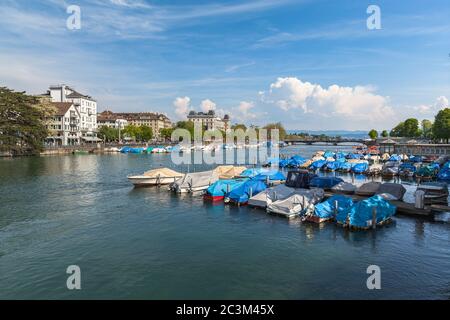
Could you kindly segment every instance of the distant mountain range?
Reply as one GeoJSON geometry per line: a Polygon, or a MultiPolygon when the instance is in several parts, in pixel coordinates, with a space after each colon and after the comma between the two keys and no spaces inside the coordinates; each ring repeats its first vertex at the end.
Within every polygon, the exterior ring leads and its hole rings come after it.
{"type": "Polygon", "coordinates": [[[311,135],[319,135],[324,134],[328,136],[340,136],[344,138],[362,138],[360,139],[368,138],[368,132],[366,131],[359,130],[355,131],[345,130],[324,130],[320,131],[306,130],[286,130],[288,134],[301,133],[307,133],[311,135]]]}

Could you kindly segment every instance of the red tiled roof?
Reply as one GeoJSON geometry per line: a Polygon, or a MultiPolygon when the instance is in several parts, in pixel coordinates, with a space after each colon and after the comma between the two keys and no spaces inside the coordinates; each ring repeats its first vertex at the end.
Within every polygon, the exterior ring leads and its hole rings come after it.
{"type": "Polygon", "coordinates": [[[52,105],[55,106],[55,107],[57,111],[55,115],[62,116],[64,116],[72,105],[74,104],[70,102],[52,102],[52,105]]]}

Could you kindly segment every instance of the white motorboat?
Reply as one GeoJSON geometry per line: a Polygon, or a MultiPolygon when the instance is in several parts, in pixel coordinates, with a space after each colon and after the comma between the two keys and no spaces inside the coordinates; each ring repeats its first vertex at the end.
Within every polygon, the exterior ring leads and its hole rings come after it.
{"type": "Polygon", "coordinates": [[[127,177],[129,181],[133,183],[136,186],[147,186],[166,185],[174,182],[182,178],[185,175],[183,174],[167,168],[160,168],[158,169],[150,170],[141,175],[131,175],[127,177]]]}

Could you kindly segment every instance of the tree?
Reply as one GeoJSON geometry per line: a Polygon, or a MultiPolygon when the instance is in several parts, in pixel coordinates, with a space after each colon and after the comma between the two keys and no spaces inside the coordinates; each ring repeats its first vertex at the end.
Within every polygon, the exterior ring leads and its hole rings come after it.
{"type": "Polygon", "coordinates": [[[142,126],[138,129],[140,129],[139,134],[139,141],[146,142],[150,141],[153,137],[153,131],[151,127],[147,126],[142,126]]]}
{"type": "Polygon", "coordinates": [[[422,133],[419,127],[419,122],[417,119],[413,118],[408,118],[404,123],[404,137],[419,137],[421,134],[422,133]]]}
{"type": "Polygon", "coordinates": [[[378,132],[374,129],[373,129],[369,131],[368,136],[373,140],[375,140],[378,136],[378,132]]]}
{"type": "Polygon", "coordinates": [[[0,151],[10,152],[14,155],[27,154],[38,154],[43,148],[43,140],[47,137],[48,133],[45,123],[45,116],[51,114],[51,110],[35,97],[27,95],[23,92],[16,92],[5,87],[0,87],[0,151]]]}
{"type": "Polygon", "coordinates": [[[422,134],[424,138],[431,138],[432,136],[432,130],[433,124],[430,120],[424,119],[422,122],[422,134]]]}
{"type": "Polygon", "coordinates": [[[400,123],[395,127],[393,128],[390,134],[393,137],[418,137],[421,135],[421,131],[419,127],[419,123],[418,119],[410,118],[400,123]]]}
{"type": "Polygon", "coordinates": [[[389,134],[387,130],[383,130],[381,134],[381,136],[385,138],[389,136],[389,134]]]}
{"type": "Polygon", "coordinates": [[[432,129],[433,136],[438,139],[445,139],[448,143],[448,141],[450,137],[450,108],[446,108],[444,109],[439,111],[437,115],[435,116],[435,120],[432,129]]]}
{"type": "Polygon", "coordinates": [[[159,134],[161,135],[159,136],[165,140],[170,140],[171,138],[172,133],[174,130],[174,128],[164,128],[162,129],[161,129],[159,134]]]}
{"type": "Polygon", "coordinates": [[[279,138],[280,140],[284,140],[286,136],[286,131],[282,124],[280,122],[276,123],[270,123],[262,128],[267,130],[268,138],[269,139],[271,139],[271,130],[275,129],[279,130],[279,138]]]}
{"type": "Polygon", "coordinates": [[[102,126],[99,130],[98,132],[98,136],[104,141],[107,142],[111,142],[118,141],[119,137],[119,129],[106,126],[102,126]]]}

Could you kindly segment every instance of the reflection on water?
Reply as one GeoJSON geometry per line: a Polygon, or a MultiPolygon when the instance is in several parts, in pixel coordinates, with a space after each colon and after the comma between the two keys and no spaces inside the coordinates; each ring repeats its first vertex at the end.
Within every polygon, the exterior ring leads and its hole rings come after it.
{"type": "MultiPolygon", "coordinates": [[[[168,155],[129,155],[115,154],[11,159],[0,160],[0,288],[0,298],[128,298],[171,299],[240,298],[266,299],[398,298],[448,298],[450,224],[397,216],[391,225],[368,232],[353,232],[330,223],[317,225],[266,214],[264,210],[202,201],[202,197],[187,194],[179,195],[167,192],[166,188],[133,188],[126,179],[126,175],[164,166],[180,171],[206,170],[214,166],[173,166],[168,155]],[[65,289],[65,268],[71,264],[79,264],[83,273],[83,291],[75,293],[65,289]],[[383,289],[377,293],[366,289],[366,269],[369,264],[378,264],[382,269],[383,289]]],[[[298,146],[286,148],[283,152],[307,156],[324,146],[298,146]]],[[[366,178],[355,174],[355,182],[363,183],[366,178]]],[[[407,186],[409,198],[415,187],[413,183],[407,186]]],[[[344,175],[345,180],[351,181],[352,175],[344,175]]]]}

